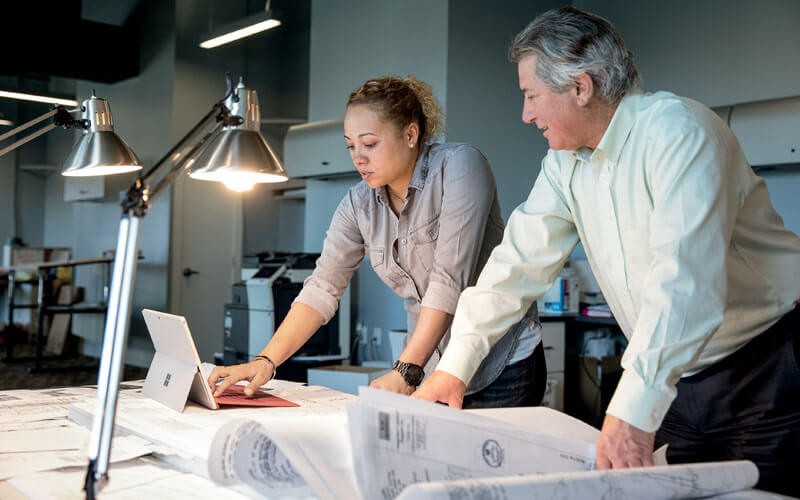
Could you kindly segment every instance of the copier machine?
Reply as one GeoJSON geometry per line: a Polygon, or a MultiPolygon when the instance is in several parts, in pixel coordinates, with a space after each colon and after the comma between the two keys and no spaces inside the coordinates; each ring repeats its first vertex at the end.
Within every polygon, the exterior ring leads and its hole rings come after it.
{"type": "MultiPolygon", "coordinates": [[[[259,255],[258,269],[242,270],[242,281],[232,285],[232,303],[225,304],[224,321],[224,345],[223,362],[227,365],[247,362],[260,353],[286,315],[293,301],[302,288],[303,282],[313,271],[319,253],[280,253],[266,252],[259,255]]],[[[349,355],[349,344],[350,286],[341,298],[339,310],[327,324],[322,326],[295,355],[304,356],[349,355]]]]}

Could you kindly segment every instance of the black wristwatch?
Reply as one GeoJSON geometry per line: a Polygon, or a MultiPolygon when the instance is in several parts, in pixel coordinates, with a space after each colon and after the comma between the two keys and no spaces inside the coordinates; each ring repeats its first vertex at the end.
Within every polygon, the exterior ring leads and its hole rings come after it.
{"type": "Polygon", "coordinates": [[[398,372],[409,386],[416,387],[421,383],[424,377],[424,371],[422,367],[418,365],[397,360],[393,365],[392,369],[398,372]]]}

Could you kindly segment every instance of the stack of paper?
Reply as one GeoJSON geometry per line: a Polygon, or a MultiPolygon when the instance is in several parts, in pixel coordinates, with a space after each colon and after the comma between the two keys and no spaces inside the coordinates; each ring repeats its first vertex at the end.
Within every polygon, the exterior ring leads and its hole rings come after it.
{"type": "Polygon", "coordinates": [[[359,400],[348,404],[345,430],[343,421],[298,422],[299,426],[271,422],[237,421],[218,429],[209,457],[210,476],[220,483],[243,486],[249,492],[270,498],[315,496],[326,499],[346,498],[459,499],[600,498],[693,498],[749,489],[757,482],[757,468],[749,461],[671,466],[592,472],[598,430],[564,414],[544,407],[462,411],[374,389],[361,388],[359,400]]]}

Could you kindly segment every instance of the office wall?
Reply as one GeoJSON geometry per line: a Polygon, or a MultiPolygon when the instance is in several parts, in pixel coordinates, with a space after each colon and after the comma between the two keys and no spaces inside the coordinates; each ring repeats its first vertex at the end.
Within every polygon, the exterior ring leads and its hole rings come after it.
{"type": "Polygon", "coordinates": [[[491,164],[495,177],[503,218],[507,219],[512,210],[527,198],[547,150],[547,143],[537,129],[521,121],[522,97],[519,87],[516,65],[509,62],[507,56],[510,40],[537,14],[562,4],[553,0],[528,1],[524,0],[504,1],[502,10],[489,0],[452,1],[449,16],[447,74],[447,140],[472,143],[482,151],[491,164]]]}
{"type": "Polygon", "coordinates": [[[745,0],[674,0],[667,2],[632,2],[624,0],[575,0],[573,4],[609,19],[617,26],[633,53],[648,90],[667,90],[696,99],[711,107],[799,95],[800,65],[796,64],[800,42],[800,3],[795,0],[767,0],[756,2],[745,0]]]}
{"type": "Polygon", "coordinates": [[[16,235],[15,222],[15,211],[16,195],[15,191],[16,183],[16,168],[13,153],[0,157],[0,244],[5,244],[9,238],[16,235]]]}
{"type": "Polygon", "coordinates": [[[402,2],[385,1],[341,0],[334,2],[323,0],[313,0],[311,14],[309,107],[308,121],[342,118],[347,98],[350,92],[368,78],[390,74],[399,75],[413,74],[432,85],[437,98],[446,101],[447,35],[447,22],[448,2],[444,0],[409,0],[402,2]]]}

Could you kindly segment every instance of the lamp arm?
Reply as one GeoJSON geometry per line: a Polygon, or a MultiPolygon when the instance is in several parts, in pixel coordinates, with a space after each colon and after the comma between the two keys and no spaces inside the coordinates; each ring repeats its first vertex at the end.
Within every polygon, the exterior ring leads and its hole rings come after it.
{"type": "MultiPolygon", "coordinates": [[[[150,198],[153,199],[165,188],[172,184],[176,178],[191,166],[191,159],[196,158],[197,153],[202,149],[205,144],[217,136],[222,131],[223,127],[229,124],[231,119],[241,118],[236,116],[231,115],[227,107],[223,103],[218,103],[212,111],[205,119],[200,122],[202,124],[208,121],[210,116],[216,111],[215,115],[217,122],[210,131],[197,140],[191,148],[189,148],[184,157],[176,163],[169,170],[154,187],[151,192],[150,198]]],[[[178,144],[187,143],[187,139],[195,135],[199,127],[194,127],[178,144]]]]}
{"type": "Polygon", "coordinates": [[[108,481],[108,467],[120,380],[123,368],[123,362],[127,339],[138,249],[139,226],[142,215],[137,215],[133,209],[123,213],[120,223],[107,311],[100,365],[98,373],[97,403],[89,446],[89,461],[84,486],[87,499],[93,500],[108,481]]]}
{"type": "Polygon", "coordinates": [[[1,135],[0,136],[0,142],[4,141],[9,138],[53,116],[53,122],[33,132],[19,140],[0,150],[0,157],[11,151],[59,126],[66,128],[71,128],[76,127],[85,128],[89,125],[83,120],[79,119],[74,119],[62,105],[57,107],[15,128],[1,135]]]}
{"type": "Polygon", "coordinates": [[[219,121],[224,123],[230,115],[230,111],[222,101],[216,103],[208,113],[202,118],[149,170],[142,177],[143,183],[148,184],[152,182],[153,178],[163,170],[164,166],[170,163],[175,164],[188,156],[185,150],[190,143],[190,139],[196,135],[199,131],[208,127],[213,120],[219,121]]]}
{"type": "Polygon", "coordinates": [[[122,204],[123,211],[120,223],[107,311],[100,365],[98,376],[97,403],[89,449],[89,461],[84,486],[87,499],[93,499],[108,481],[108,468],[120,380],[124,366],[123,362],[129,328],[138,250],[139,226],[154,198],[190,166],[191,160],[207,141],[217,135],[224,126],[241,123],[242,118],[232,114],[221,100],[157,163],[143,176],[138,177],[130,187],[122,204]],[[148,184],[158,174],[163,174],[151,194],[148,184]],[[211,126],[212,120],[216,121],[211,130],[200,137],[199,132],[211,126]]]}

